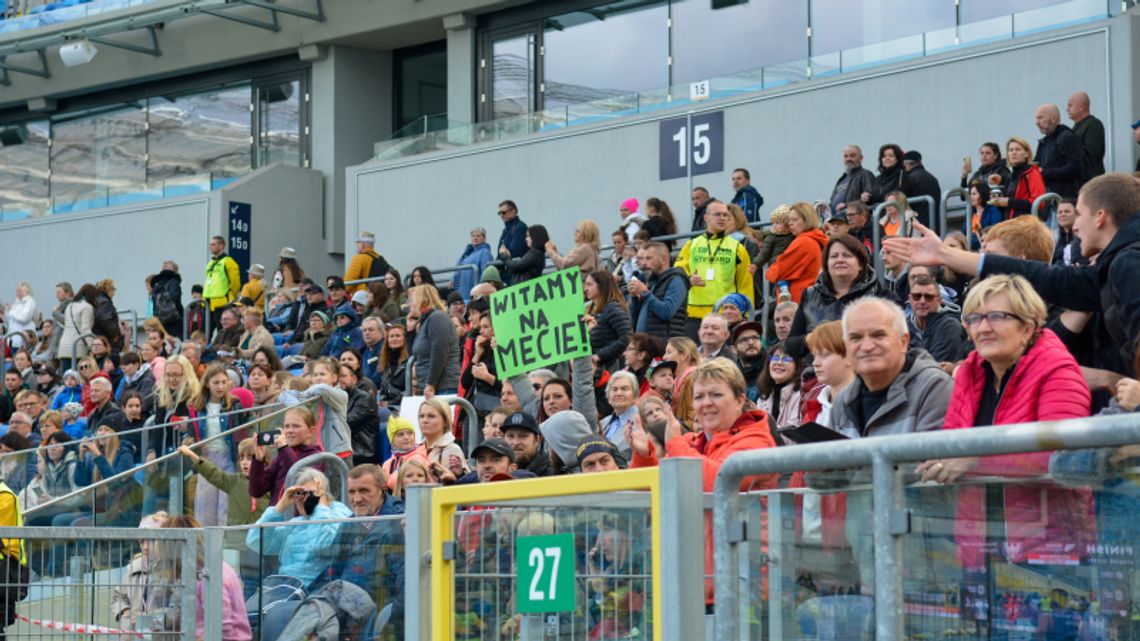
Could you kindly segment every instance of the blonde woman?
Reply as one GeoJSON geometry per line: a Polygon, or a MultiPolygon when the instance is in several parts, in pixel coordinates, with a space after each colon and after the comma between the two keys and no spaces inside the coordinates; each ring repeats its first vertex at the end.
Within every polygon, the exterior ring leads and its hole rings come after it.
{"type": "Polygon", "coordinates": [[[190,416],[190,405],[200,395],[200,386],[192,365],[185,357],[179,354],[171,357],[166,361],[163,374],[157,385],[155,408],[155,425],[166,425],[151,436],[149,450],[146,455],[148,460],[175,450],[180,443],[185,427],[179,422],[190,416]]]}
{"type": "Polygon", "coordinates": [[[596,223],[591,220],[582,220],[576,227],[574,233],[575,247],[564,256],[560,255],[556,246],[552,240],[547,241],[545,248],[547,255],[559,270],[575,266],[579,267],[584,278],[590,272],[598,270],[600,251],[600,232],[596,223]]]}
{"type": "Polygon", "coordinates": [[[414,319],[416,333],[411,352],[416,364],[416,369],[425,397],[430,398],[436,394],[453,394],[457,392],[460,375],[460,347],[455,327],[447,315],[445,306],[435,286],[425,284],[412,287],[409,291],[409,330],[414,319]]]}
{"type": "Polygon", "coordinates": [[[466,461],[462,449],[456,442],[452,429],[451,414],[450,407],[443,401],[437,398],[426,399],[420,407],[418,416],[420,431],[424,439],[413,453],[413,457],[425,459],[432,482],[452,483],[466,472],[466,461]]]}

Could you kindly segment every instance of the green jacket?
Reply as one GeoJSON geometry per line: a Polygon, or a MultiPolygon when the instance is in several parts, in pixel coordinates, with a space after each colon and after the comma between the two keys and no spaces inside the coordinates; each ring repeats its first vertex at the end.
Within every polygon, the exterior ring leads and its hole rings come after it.
{"type": "MultiPolygon", "coordinates": [[[[249,479],[239,473],[227,473],[205,458],[199,458],[195,466],[196,471],[211,484],[228,495],[227,526],[247,525],[255,523],[269,504],[268,496],[252,500],[249,490],[249,479]]],[[[245,541],[246,535],[244,531],[230,531],[225,534],[226,547],[232,549],[245,549],[245,541]]]]}

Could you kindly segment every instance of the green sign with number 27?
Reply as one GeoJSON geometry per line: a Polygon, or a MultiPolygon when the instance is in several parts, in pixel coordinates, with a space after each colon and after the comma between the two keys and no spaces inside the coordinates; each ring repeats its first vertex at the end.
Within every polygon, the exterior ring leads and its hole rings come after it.
{"type": "Polygon", "coordinates": [[[572,612],[575,605],[574,577],[575,573],[574,540],[572,532],[544,536],[520,537],[516,538],[516,600],[518,613],[572,612]]]}

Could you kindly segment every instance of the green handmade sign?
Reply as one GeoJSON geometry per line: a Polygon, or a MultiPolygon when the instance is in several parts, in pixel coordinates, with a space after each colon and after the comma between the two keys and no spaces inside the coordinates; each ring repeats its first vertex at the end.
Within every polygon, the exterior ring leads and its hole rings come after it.
{"type": "Polygon", "coordinates": [[[575,606],[574,573],[574,537],[571,532],[544,536],[518,537],[516,541],[516,601],[518,613],[572,612],[575,606]]]}
{"type": "Polygon", "coordinates": [[[576,267],[542,276],[492,294],[490,301],[492,322],[497,346],[495,351],[497,374],[501,379],[582,356],[592,355],[588,332],[580,319],[585,310],[580,270],[576,267]]]}

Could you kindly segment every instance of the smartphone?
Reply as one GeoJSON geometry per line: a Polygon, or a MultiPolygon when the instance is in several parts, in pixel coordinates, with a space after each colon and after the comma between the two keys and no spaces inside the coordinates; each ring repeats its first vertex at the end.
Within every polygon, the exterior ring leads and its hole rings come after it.
{"type": "Polygon", "coordinates": [[[256,439],[256,444],[264,446],[271,446],[274,444],[276,436],[280,433],[280,430],[275,430],[271,431],[258,433],[256,439]]]}

